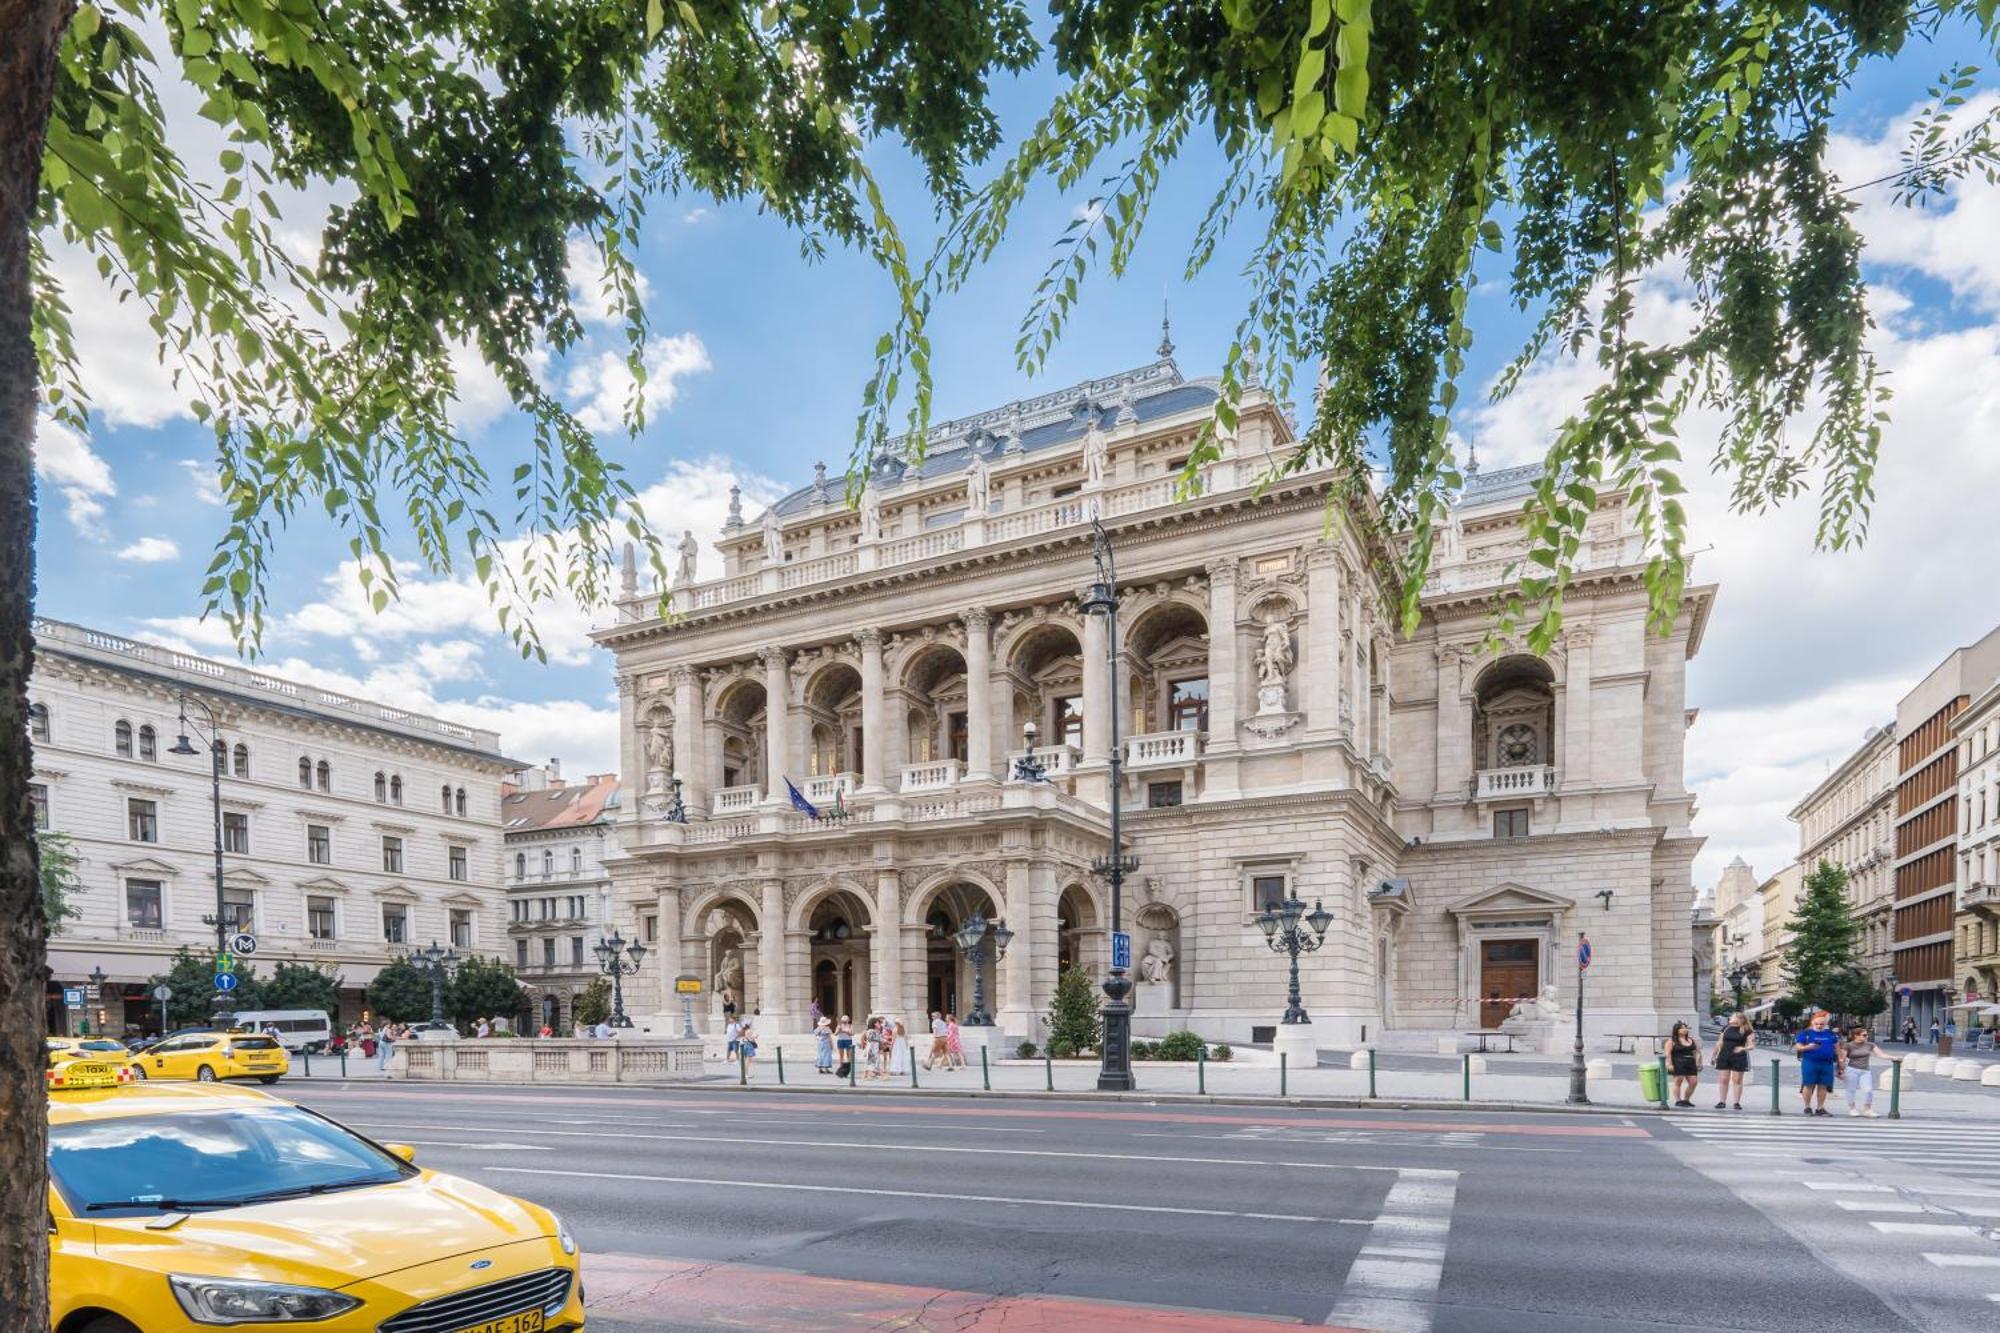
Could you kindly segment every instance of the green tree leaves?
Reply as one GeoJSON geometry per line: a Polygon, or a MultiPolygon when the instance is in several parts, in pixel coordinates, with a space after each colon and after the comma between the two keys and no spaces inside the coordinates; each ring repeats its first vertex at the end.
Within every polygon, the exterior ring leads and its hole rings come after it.
{"type": "Polygon", "coordinates": [[[365,993],[368,1009],[377,1021],[417,1022],[429,1020],[431,1014],[431,985],[427,976],[403,957],[391,959],[368,985],[365,993]]]}
{"type": "MultiPolygon", "coordinates": [[[[1861,998],[1849,973],[1859,973],[1856,945],[1860,932],[1846,897],[1848,882],[1846,870],[1822,859],[1806,877],[1788,925],[1794,938],[1784,951],[1783,969],[1789,992],[1804,1004],[1817,1005],[1835,1012],[1851,1012],[1835,1001],[1861,998]]],[[[1861,992],[1871,988],[1864,975],[1858,983],[1861,992]]]]}
{"type": "Polygon", "coordinates": [[[83,889],[77,869],[78,858],[72,842],[66,834],[52,830],[41,830],[36,833],[43,912],[49,935],[59,935],[63,921],[81,916],[81,911],[69,901],[83,889]]]}

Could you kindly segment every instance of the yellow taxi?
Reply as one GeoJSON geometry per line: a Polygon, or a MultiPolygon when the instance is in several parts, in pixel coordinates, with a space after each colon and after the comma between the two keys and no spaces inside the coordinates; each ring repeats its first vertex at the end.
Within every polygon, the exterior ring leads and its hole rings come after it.
{"type": "Polygon", "coordinates": [[[146,1079],[189,1079],[204,1082],[235,1078],[257,1078],[272,1084],[289,1071],[289,1055],[276,1037],[240,1031],[188,1033],[170,1037],[145,1051],[134,1059],[135,1072],[146,1079]]]}
{"type": "Polygon", "coordinates": [[[46,1041],[49,1063],[53,1065],[79,1060],[123,1066],[134,1064],[135,1058],[123,1043],[106,1038],[92,1037],[48,1037],[46,1041]]]}
{"type": "Polygon", "coordinates": [[[308,1328],[318,1333],[571,1333],[585,1326],[577,1246],[560,1219],[545,1209],[468,1181],[416,1167],[411,1147],[370,1141],[313,1112],[252,1089],[114,1082],[50,1090],[51,1333],[187,1333],[221,1325],[252,1333],[308,1328]]]}

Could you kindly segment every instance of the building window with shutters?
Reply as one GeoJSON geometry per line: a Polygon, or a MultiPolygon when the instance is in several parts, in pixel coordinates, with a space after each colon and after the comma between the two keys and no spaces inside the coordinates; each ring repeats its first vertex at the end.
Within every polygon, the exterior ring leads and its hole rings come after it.
{"type": "Polygon", "coordinates": [[[130,840],[137,842],[154,843],[158,841],[157,803],[148,799],[128,798],[128,831],[130,840]]]}
{"type": "Polygon", "coordinates": [[[572,964],[579,967],[584,964],[584,940],[582,936],[571,937],[572,955],[572,964]]]}
{"type": "Polygon", "coordinates": [[[528,967],[528,940],[518,938],[515,942],[516,965],[517,971],[525,971],[528,967]]]}
{"type": "Polygon", "coordinates": [[[547,969],[553,969],[556,965],[556,940],[552,937],[544,937],[542,941],[542,966],[547,969]]]}
{"type": "Polygon", "coordinates": [[[225,812],[223,816],[223,845],[226,852],[237,854],[249,854],[248,814],[234,812],[225,812]]]}

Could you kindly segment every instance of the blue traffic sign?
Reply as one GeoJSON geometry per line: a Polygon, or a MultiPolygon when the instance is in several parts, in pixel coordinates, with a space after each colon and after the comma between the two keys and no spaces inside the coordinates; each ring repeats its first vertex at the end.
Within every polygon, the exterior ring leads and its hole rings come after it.
{"type": "Polygon", "coordinates": [[[218,992],[225,992],[233,991],[238,986],[238,978],[231,973],[217,973],[214,979],[215,987],[218,992]]]}
{"type": "Polygon", "coordinates": [[[1113,969],[1129,969],[1131,965],[1131,938],[1129,934],[1121,931],[1112,933],[1112,956],[1111,965],[1113,969]]]}
{"type": "Polygon", "coordinates": [[[65,988],[63,992],[65,1006],[69,1008],[82,1008],[84,1001],[84,992],[82,988],[65,988]]]}

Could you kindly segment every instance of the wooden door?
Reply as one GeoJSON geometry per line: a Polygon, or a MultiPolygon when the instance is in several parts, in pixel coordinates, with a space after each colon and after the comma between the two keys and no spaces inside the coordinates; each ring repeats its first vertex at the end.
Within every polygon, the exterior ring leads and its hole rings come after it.
{"type": "Polygon", "coordinates": [[[1495,940],[1482,942],[1480,1028],[1486,1030],[1497,1029],[1515,1004],[1539,993],[1537,946],[1535,940],[1495,940]]]}

